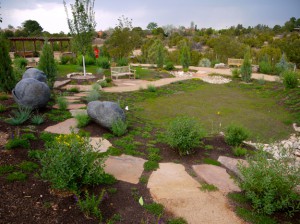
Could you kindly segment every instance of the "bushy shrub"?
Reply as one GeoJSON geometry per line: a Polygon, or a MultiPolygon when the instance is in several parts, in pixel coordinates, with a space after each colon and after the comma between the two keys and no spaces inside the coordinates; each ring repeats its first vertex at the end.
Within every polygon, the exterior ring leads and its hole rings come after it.
{"type": "MultiPolygon", "coordinates": [[[[95,63],[95,58],[89,55],[85,55],[84,57],[85,61],[85,65],[94,65],[95,63]]],[[[77,58],[77,64],[79,65],[83,65],[83,57],[82,55],[78,55],[77,58]]]]}
{"type": "Polygon", "coordinates": [[[28,139],[24,139],[19,137],[15,137],[17,138],[11,139],[9,140],[5,146],[5,149],[11,150],[10,149],[21,147],[22,148],[29,148],[30,146],[29,140],[28,139]]]}
{"type": "Polygon", "coordinates": [[[233,148],[232,151],[234,155],[238,157],[241,156],[245,156],[247,153],[247,149],[243,148],[239,146],[237,146],[233,148]]]}
{"type": "Polygon", "coordinates": [[[273,69],[271,64],[267,61],[261,61],[259,64],[259,69],[260,73],[268,74],[272,74],[273,69]]]}
{"type": "Polygon", "coordinates": [[[18,125],[22,124],[30,118],[32,110],[29,108],[20,106],[19,108],[18,106],[18,110],[14,110],[12,111],[13,115],[14,116],[10,115],[10,118],[6,122],[12,125],[18,125]]]}
{"type": "Polygon", "coordinates": [[[106,57],[100,57],[96,59],[96,65],[100,67],[101,68],[105,69],[109,69],[110,67],[110,63],[108,58],[106,57]]]}
{"type": "Polygon", "coordinates": [[[129,62],[128,59],[128,58],[123,57],[117,60],[117,66],[127,66],[129,62]]]}
{"type": "Polygon", "coordinates": [[[275,71],[277,75],[281,75],[286,71],[289,69],[289,65],[286,58],[285,54],[282,54],[282,56],[280,60],[276,65],[275,67],[275,71]]]}
{"type": "Polygon", "coordinates": [[[68,102],[66,98],[62,96],[59,96],[56,101],[57,101],[57,103],[59,110],[67,110],[68,106],[68,102]]]}
{"type": "Polygon", "coordinates": [[[69,63],[72,57],[70,56],[61,56],[60,59],[60,63],[63,65],[65,65],[69,63]]]}
{"type": "Polygon", "coordinates": [[[244,128],[244,127],[232,124],[228,126],[225,132],[225,141],[228,145],[233,146],[238,146],[245,140],[249,137],[248,131],[244,128]]]}
{"type": "Polygon", "coordinates": [[[127,123],[125,122],[121,119],[117,119],[117,120],[113,122],[111,130],[112,130],[112,132],[114,135],[119,137],[120,136],[124,135],[127,131],[127,123]]]}
{"type": "Polygon", "coordinates": [[[37,115],[33,115],[31,118],[31,123],[35,125],[39,125],[43,123],[44,121],[44,117],[42,115],[36,114],[37,115]]]}
{"type": "Polygon", "coordinates": [[[245,191],[246,198],[251,201],[254,209],[258,212],[270,215],[277,211],[287,211],[291,217],[295,211],[299,211],[300,207],[300,195],[295,192],[295,188],[300,182],[300,167],[296,165],[296,161],[289,156],[290,152],[282,147],[279,146],[279,152],[281,152],[280,159],[270,159],[270,155],[261,150],[247,159],[249,166],[244,166],[240,165],[239,167],[242,177],[240,184],[241,189],[245,191]]]}
{"type": "Polygon", "coordinates": [[[180,61],[183,68],[184,69],[188,69],[190,65],[191,61],[191,53],[190,48],[187,43],[186,41],[183,41],[182,45],[180,49],[180,61]]]}
{"type": "Polygon", "coordinates": [[[147,90],[150,92],[156,92],[157,89],[156,86],[155,86],[151,84],[150,84],[148,85],[147,86],[147,90]]]}
{"type": "Polygon", "coordinates": [[[247,49],[247,50],[244,56],[244,60],[242,65],[241,68],[241,76],[243,81],[246,82],[250,82],[251,78],[252,70],[251,62],[250,57],[251,59],[250,50],[251,49],[247,49]]]}
{"type": "Polygon", "coordinates": [[[15,58],[13,62],[15,66],[16,67],[22,69],[23,69],[27,66],[28,62],[28,60],[22,57],[18,57],[20,58],[15,58]]]}
{"type": "Polygon", "coordinates": [[[165,65],[165,68],[167,71],[171,71],[175,69],[175,67],[173,63],[174,62],[169,62],[171,61],[167,62],[165,65]]]}
{"type": "Polygon", "coordinates": [[[286,71],[284,72],[283,73],[283,83],[285,87],[285,88],[290,89],[298,87],[299,84],[298,75],[296,72],[290,71],[286,71]]]}
{"type": "Polygon", "coordinates": [[[166,141],[171,147],[177,149],[180,155],[187,155],[193,153],[193,148],[199,146],[200,142],[201,139],[205,136],[205,132],[204,131],[200,126],[197,120],[187,117],[179,117],[171,121],[166,133],[166,141]]]}
{"type": "Polygon", "coordinates": [[[107,81],[105,80],[103,80],[99,83],[102,88],[109,86],[108,85],[107,81]]]}
{"type": "Polygon", "coordinates": [[[41,177],[50,181],[53,188],[58,189],[78,190],[82,185],[89,185],[100,184],[104,182],[106,178],[103,168],[103,158],[99,158],[98,154],[93,151],[93,147],[90,143],[88,139],[72,133],[68,135],[60,135],[46,147],[45,153],[41,155],[40,161],[42,166],[41,177]]]}
{"type": "Polygon", "coordinates": [[[86,97],[87,98],[85,98],[87,102],[91,102],[94,101],[99,100],[100,96],[101,96],[99,92],[99,91],[93,89],[93,90],[90,91],[86,97]]]}
{"type": "Polygon", "coordinates": [[[211,63],[209,59],[207,58],[202,58],[199,63],[198,65],[201,67],[211,67],[211,63]]]}
{"type": "Polygon", "coordinates": [[[240,76],[240,70],[237,68],[235,68],[231,70],[232,74],[232,77],[235,78],[239,78],[240,76]]]}
{"type": "Polygon", "coordinates": [[[77,114],[75,117],[75,118],[77,122],[77,127],[80,128],[84,127],[88,125],[91,119],[90,118],[87,114],[77,114]]]}

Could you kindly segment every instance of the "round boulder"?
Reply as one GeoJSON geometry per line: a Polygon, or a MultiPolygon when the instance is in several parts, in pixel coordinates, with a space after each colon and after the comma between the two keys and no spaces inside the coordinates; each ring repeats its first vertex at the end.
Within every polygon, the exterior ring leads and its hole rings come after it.
{"type": "Polygon", "coordinates": [[[38,81],[37,79],[31,78],[26,78],[21,80],[20,80],[12,91],[12,94],[14,99],[18,105],[26,107],[33,109],[45,107],[47,104],[50,98],[51,93],[50,89],[46,83],[38,81]]]}
{"type": "Polygon", "coordinates": [[[87,104],[87,112],[91,119],[101,126],[109,129],[113,126],[112,125],[116,120],[121,119],[125,122],[126,117],[125,116],[125,112],[120,107],[117,103],[106,101],[93,101],[87,104]]]}
{"type": "Polygon", "coordinates": [[[35,79],[41,82],[47,83],[47,78],[44,72],[42,72],[42,71],[35,68],[31,68],[27,69],[24,73],[22,77],[22,79],[31,78],[35,79]]]}

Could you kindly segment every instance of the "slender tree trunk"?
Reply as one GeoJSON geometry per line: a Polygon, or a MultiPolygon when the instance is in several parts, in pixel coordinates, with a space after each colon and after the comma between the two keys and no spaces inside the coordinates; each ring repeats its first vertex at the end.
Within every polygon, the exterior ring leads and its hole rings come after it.
{"type": "Polygon", "coordinates": [[[86,76],[86,72],[85,63],[85,59],[84,55],[82,55],[83,59],[83,70],[84,76],[86,76]]]}

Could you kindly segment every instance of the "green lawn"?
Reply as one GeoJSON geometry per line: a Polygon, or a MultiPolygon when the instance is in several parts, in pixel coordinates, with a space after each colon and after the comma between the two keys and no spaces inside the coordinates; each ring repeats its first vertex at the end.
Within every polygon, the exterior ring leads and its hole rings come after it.
{"type": "MultiPolygon", "coordinates": [[[[64,77],[68,74],[74,72],[82,71],[82,67],[78,65],[67,64],[65,65],[58,65],[58,77],[64,77]],[[81,67],[81,71],[80,69],[81,67]]],[[[96,73],[98,67],[93,65],[89,65],[87,66],[86,67],[86,71],[94,74],[96,73]]]]}
{"type": "Polygon", "coordinates": [[[155,124],[162,126],[166,126],[170,120],[178,116],[185,115],[197,118],[204,126],[208,133],[215,133],[223,130],[231,123],[240,124],[250,130],[251,134],[251,139],[263,142],[268,142],[271,140],[286,138],[293,130],[291,124],[295,117],[283,107],[277,104],[274,92],[263,91],[259,88],[255,88],[247,85],[239,85],[234,83],[225,85],[215,85],[202,83],[198,85],[196,89],[185,91],[180,91],[175,94],[166,95],[147,99],[137,103],[137,106],[142,109],[136,112],[138,116],[151,120],[155,124]]]}

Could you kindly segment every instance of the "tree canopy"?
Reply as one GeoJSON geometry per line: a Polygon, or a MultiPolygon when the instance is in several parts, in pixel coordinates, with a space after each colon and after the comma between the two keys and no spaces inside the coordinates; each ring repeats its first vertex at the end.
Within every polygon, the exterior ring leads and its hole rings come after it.
{"type": "Polygon", "coordinates": [[[30,36],[40,35],[42,33],[43,29],[37,21],[33,20],[27,20],[22,23],[23,31],[25,35],[30,36]]]}

